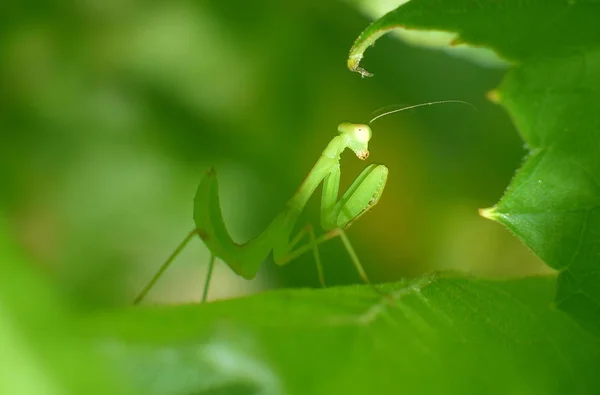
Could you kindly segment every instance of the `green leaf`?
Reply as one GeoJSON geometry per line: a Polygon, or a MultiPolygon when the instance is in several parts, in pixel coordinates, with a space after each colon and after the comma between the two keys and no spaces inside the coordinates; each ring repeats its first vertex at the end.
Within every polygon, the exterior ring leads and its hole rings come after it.
{"type": "Polygon", "coordinates": [[[361,71],[359,64],[365,51],[381,36],[394,29],[436,30],[457,33],[454,44],[467,43],[477,46],[490,47],[507,59],[521,63],[543,57],[558,58],[597,49],[600,38],[600,26],[597,22],[597,18],[600,14],[600,6],[597,1],[536,0],[532,1],[512,0],[497,2],[481,2],[474,0],[413,0],[395,9],[374,22],[359,35],[350,52],[347,66],[354,71],[361,71]]]}
{"type": "Polygon", "coordinates": [[[348,63],[351,69],[368,74],[358,66],[364,52],[378,37],[397,27],[450,31],[459,33],[454,41],[489,47],[518,65],[509,71],[498,91],[490,95],[506,107],[531,152],[499,203],[492,209],[482,211],[483,215],[504,224],[550,266],[560,271],[555,303],[593,332],[600,334],[600,199],[600,37],[600,4],[595,1],[528,1],[514,0],[501,2],[414,0],[394,10],[375,22],[360,35],[351,51],[348,63]]]}
{"type": "Polygon", "coordinates": [[[90,323],[104,341],[104,348],[116,367],[122,369],[137,381],[145,394],[259,393],[264,394],[344,394],[393,393],[430,394],[434,393],[489,394],[521,393],[538,394],[591,393],[600,383],[597,369],[600,353],[599,340],[579,327],[565,314],[550,306],[555,280],[553,276],[507,281],[491,281],[435,276],[426,277],[385,286],[391,296],[382,296],[366,285],[315,290],[282,290],[240,299],[197,305],[140,308],[97,316],[90,323]]]}
{"type": "Polygon", "coordinates": [[[531,154],[499,203],[486,215],[506,225],[552,267],[561,270],[556,297],[557,305],[572,314],[591,330],[600,334],[600,119],[597,114],[600,97],[600,78],[595,70],[600,70],[600,51],[595,55],[583,59],[578,56],[563,59],[560,65],[542,62],[532,63],[511,72],[500,89],[499,98],[510,112],[531,150],[531,154]]]}

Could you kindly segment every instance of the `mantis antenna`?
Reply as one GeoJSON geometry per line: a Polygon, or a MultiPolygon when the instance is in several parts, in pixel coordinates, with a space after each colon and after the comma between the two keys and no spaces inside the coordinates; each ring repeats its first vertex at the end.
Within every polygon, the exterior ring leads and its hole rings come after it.
{"type": "Polygon", "coordinates": [[[447,103],[458,103],[467,105],[471,107],[476,110],[478,109],[472,104],[468,102],[460,100],[442,100],[440,101],[436,101],[418,104],[389,111],[382,114],[378,115],[369,121],[369,124],[376,120],[380,118],[394,113],[425,106],[447,103]]]}

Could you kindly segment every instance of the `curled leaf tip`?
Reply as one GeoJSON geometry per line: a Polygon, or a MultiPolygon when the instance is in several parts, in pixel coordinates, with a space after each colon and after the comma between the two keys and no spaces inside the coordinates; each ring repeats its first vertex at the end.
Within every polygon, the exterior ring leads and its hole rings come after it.
{"type": "Polygon", "coordinates": [[[374,75],[365,69],[359,66],[360,62],[363,57],[363,53],[360,53],[349,56],[347,63],[348,68],[352,71],[360,73],[363,78],[366,77],[370,77],[374,75]]]}
{"type": "Polygon", "coordinates": [[[361,34],[355,41],[352,47],[351,47],[347,63],[349,70],[360,73],[363,78],[372,76],[374,75],[363,68],[359,67],[360,61],[362,60],[364,52],[371,46],[373,46],[377,39],[384,35],[389,31],[400,28],[404,28],[404,26],[395,23],[389,26],[379,26],[382,24],[377,21],[372,24],[364,31],[361,34]]]}

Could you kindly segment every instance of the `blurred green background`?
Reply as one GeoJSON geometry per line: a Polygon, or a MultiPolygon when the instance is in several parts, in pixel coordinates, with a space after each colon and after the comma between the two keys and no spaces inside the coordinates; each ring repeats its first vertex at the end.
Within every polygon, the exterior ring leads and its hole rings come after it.
{"type": "MultiPolygon", "coordinates": [[[[91,0],[66,2],[27,1],[4,6],[1,40],[0,143],[1,202],[15,240],[41,270],[82,306],[90,309],[128,303],[192,227],[192,199],[199,179],[210,164],[218,167],[224,211],[230,231],[241,242],[261,231],[298,187],[342,121],[367,122],[380,107],[449,99],[468,100],[479,109],[453,104],[411,110],[374,122],[369,162],[385,163],[391,171],[381,202],[349,230],[349,236],[373,281],[391,281],[437,269],[456,269],[487,277],[518,276],[548,269],[501,226],[478,216],[477,209],[491,206],[499,199],[525,154],[522,142],[503,109],[486,100],[484,95],[500,83],[505,69],[486,66],[431,49],[403,44],[396,36],[383,37],[362,62],[376,76],[366,80],[346,69],[346,56],[353,41],[375,16],[352,2],[307,0],[302,2],[176,1],[91,0]]],[[[269,261],[254,281],[239,279],[222,263],[217,266],[210,299],[231,297],[276,287],[318,287],[318,281],[311,253],[281,269],[269,261]]],[[[198,239],[187,249],[150,294],[147,301],[170,303],[200,300],[208,253],[198,239]]],[[[332,285],[359,282],[339,239],[322,246],[326,282],[332,285]]],[[[366,164],[349,153],[342,157],[342,188],[346,188],[366,164]]],[[[302,220],[318,224],[318,192],[302,220]]]]}

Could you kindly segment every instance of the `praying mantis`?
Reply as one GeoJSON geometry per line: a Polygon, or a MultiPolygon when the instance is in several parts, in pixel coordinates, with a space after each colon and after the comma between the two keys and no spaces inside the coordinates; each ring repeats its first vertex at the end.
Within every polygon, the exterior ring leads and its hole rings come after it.
{"type": "MultiPolygon", "coordinates": [[[[379,202],[387,181],[388,168],[381,164],[372,164],[366,167],[338,201],[341,171],[340,166],[340,155],[348,148],[362,161],[369,157],[368,145],[373,133],[369,125],[343,122],[338,125],[338,133],[329,143],[295,194],[288,200],[283,209],[258,236],[243,244],[236,243],[229,234],[225,225],[220,208],[216,169],[210,168],[199,183],[194,199],[194,221],[196,226],[177,247],[135,299],[134,304],[141,302],[146,295],[191,239],[197,235],[204,243],[211,253],[201,302],[206,300],[215,261],[217,257],[223,261],[238,275],[246,279],[254,279],[263,261],[271,254],[275,263],[282,266],[292,261],[309,250],[313,251],[320,283],[325,286],[323,269],[317,245],[336,237],[340,238],[359,275],[366,284],[371,283],[345,232],[352,224],[379,202]],[[317,238],[313,226],[309,224],[300,230],[294,237],[290,238],[296,226],[297,221],[307,202],[321,183],[323,183],[321,202],[321,226],[326,233],[317,238]],[[308,235],[309,241],[304,246],[296,247],[308,235]]],[[[386,112],[370,120],[369,124],[379,118],[389,114],[429,105],[447,103],[472,104],[459,100],[443,100],[414,105],[386,112]]]]}

